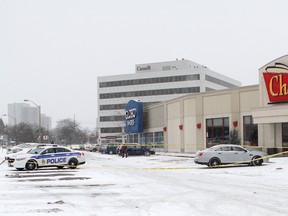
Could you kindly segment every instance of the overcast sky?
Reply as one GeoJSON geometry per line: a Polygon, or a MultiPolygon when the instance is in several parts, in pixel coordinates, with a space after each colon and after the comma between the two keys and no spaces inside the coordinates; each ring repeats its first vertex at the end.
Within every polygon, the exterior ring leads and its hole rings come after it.
{"type": "MultiPolygon", "coordinates": [[[[150,0],[10,0],[0,0],[0,76],[1,80],[0,115],[7,113],[7,103],[21,103],[25,99],[29,99],[40,105],[43,113],[53,118],[53,128],[56,121],[66,118],[75,118],[84,127],[95,127],[97,115],[97,77],[101,76],[134,73],[135,64],[170,61],[180,58],[184,58],[206,66],[211,69],[242,82],[242,86],[258,84],[258,69],[269,62],[288,53],[288,0],[150,0]]],[[[8,119],[3,117],[4,123],[8,119]]]]}

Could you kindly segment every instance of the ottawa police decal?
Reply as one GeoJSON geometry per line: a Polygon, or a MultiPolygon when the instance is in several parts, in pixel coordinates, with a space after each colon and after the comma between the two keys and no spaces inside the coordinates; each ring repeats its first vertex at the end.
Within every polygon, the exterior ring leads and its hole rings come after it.
{"type": "Polygon", "coordinates": [[[62,158],[51,158],[47,159],[47,164],[60,164],[58,163],[62,164],[60,163],[66,163],[66,158],[64,157],[62,158]]]}

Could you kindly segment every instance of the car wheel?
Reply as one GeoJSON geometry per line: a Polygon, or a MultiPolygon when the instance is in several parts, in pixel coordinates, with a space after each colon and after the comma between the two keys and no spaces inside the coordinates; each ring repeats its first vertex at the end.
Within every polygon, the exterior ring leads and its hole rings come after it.
{"type": "Polygon", "coordinates": [[[150,156],[150,152],[148,151],[147,151],[143,154],[146,156],[150,156]]]}
{"type": "Polygon", "coordinates": [[[251,162],[253,166],[261,166],[263,162],[263,159],[258,159],[262,157],[258,156],[254,156],[256,157],[253,157],[251,162]]]}
{"type": "Polygon", "coordinates": [[[73,158],[69,160],[68,165],[70,169],[76,169],[76,168],[78,164],[78,160],[75,158],[73,158]]]}
{"type": "Polygon", "coordinates": [[[109,154],[113,154],[113,151],[109,151],[109,154]]]}
{"type": "Polygon", "coordinates": [[[25,166],[26,170],[32,171],[30,170],[36,170],[38,167],[38,165],[36,161],[32,160],[30,161],[28,161],[25,166]]]}
{"type": "Polygon", "coordinates": [[[221,163],[219,159],[217,158],[214,158],[210,159],[210,160],[208,164],[209,167],[214,168],[218,167],[221,163]]]}

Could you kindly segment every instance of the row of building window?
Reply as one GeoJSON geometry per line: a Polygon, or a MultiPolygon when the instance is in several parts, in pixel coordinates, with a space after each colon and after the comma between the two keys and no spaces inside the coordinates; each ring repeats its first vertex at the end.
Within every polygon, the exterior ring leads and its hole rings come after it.
{"type": "Polygon", "coordinates": [[[149,84],[162,83],[176,82],[194,80],[200,80],[200,74],[194,74],[192,75],[175,76],[167,77],[162,77],[150,78],[140,79],[124,80],[116,81],[104,82],[100,82],[99,85],[100,88],[114,87],[121,86],[141,85],[149,84]]]}
{"type": "MultiPolygon", "coordinates": [[[[127,134],[127,136],[125,139],[126,142],[128,143],[132,143],[149,144],[164,144],[164,140],[163,131],[159,131],[157,132],[153,132],[134,134],[127,134]]],[[[117,137],[111,136],[113,137],[107,137],[109,138],[115,141],[115,140],[122,141],[122,137],[118,136],[120,137],[115,136],[117,137]]]]}
{"type": "Polygon", "coordinates": [[[100,116],[100,122],[104,122],[119,121],[125,121],[125,116],[123,115],[119,115],[115,116],[100,116]]]}
{"type": "Polygon", "coordinates": [[[143,91],[127,92],[110,93],[100,94],[100,99],[108,99],[126,97],[138,97],[143,96],[162,95],[180,94],[184,94],[200,92],[200,87],[190,87],[188,88],[182,88],[166,89],[148,90],[143,91]]]}
{"type": "MultiPolygon", "coordinates": [[[[214,119],[208,119],[206,120],[207,126],[207,147],[217,144],[222,143],[228,143],[230,139],[229,134],[229,118],[216,118],[214,119]]],[[[251,116],[244,116],[243,119],[243,141],[244,145],[254,146],[258,146],[258,125],[253,123],[253,117],[251,116]]],[[[282,123],[282,147],[288,147],[288,123],[282,123]]]]}
{"type": "MultiPolygon", "coordinates": [[[[124,110],[126,108],[127,104],[126,103],[124,104],[112,104],[100,105],[100,110],[122,110],[120,109],[124,110]]],[[[158,102],[144,102],[143,105],[144,107],[148,105],[150,105],[158,102]]]]}
{"type": "Polygon", "coordinates": [[[128,143],[132,143],[149,144],[164,144],[164,138],[162,130],[157,132],[152,132],[137,134],[130,134],[128,137],[128,143]]]}
{"type": "Polygon", "coordinates": [[[107,133],[122,133],[122,127],[108,127],[106,128],[102,128],[100,129],[102,134],[107,133]]]}
{"type": "MultiPolygon", "coordinates": [[[[229,132],[229,118],[227,117],[225,118],[220,118],[208,119],[206,120],[207,132],[207,147],[213,146],[213,145],[221,143],[229,143],[231,138],[229,132]]],[[[243,137],[244,145],[258,146],[258,128],[257,124],[253,124],[253,120],[252,116],[244,116],[243,119],[243,137]]]]}
{"type": "Polygon", "coordinates": [[[238,87],[235,85],[230,83],[217,78],[211,76],[206,74],[205,76],[205,80],[219,85],[224,86],[228,88],[238,87]]]}

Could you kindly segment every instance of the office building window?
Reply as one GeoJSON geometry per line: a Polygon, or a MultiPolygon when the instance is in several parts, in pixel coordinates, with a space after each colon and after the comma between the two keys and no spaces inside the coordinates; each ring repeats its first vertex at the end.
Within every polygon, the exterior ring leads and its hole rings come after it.
{"type": "Polygon", "coordinates": [[[205,80],[210,82],[213,83],[223,86],[227,87],[228,88],[238,87],[236,85],[232,84],[220,79],[207,75],[205,75],[205,80]]]}
{"type": "Polygon", "coordinates": [[[160,95],[182,94],[187,93],[193,93],[200,92],[200,87],[191,87],[187,88],[182,88],[166,89],[148,90],[143,91],[127,92],[120,92],[110,93],[100,94],[100,99],[110,99],[114,98],[131,97],[143,96],[160,95]]]}
{"type": "Polygon", "coordinates": [[[159,83],[174,82],[192,80],[200,80],[200,75],[198,74],[193,74],[191,75],[177,76],[165,77],[147,78],[143,79],[125,80],[118,81],[102,82],[99,83],[99,87],[102,88],[114,87],[121,86],[139,85],[152,84],[159,83]]]}
{"type": "Polygon", "coordinates": [[[120,127],[112,127],[108,128],[101,128],[101,133],[122,133],[122,128],[120,127]]]}

